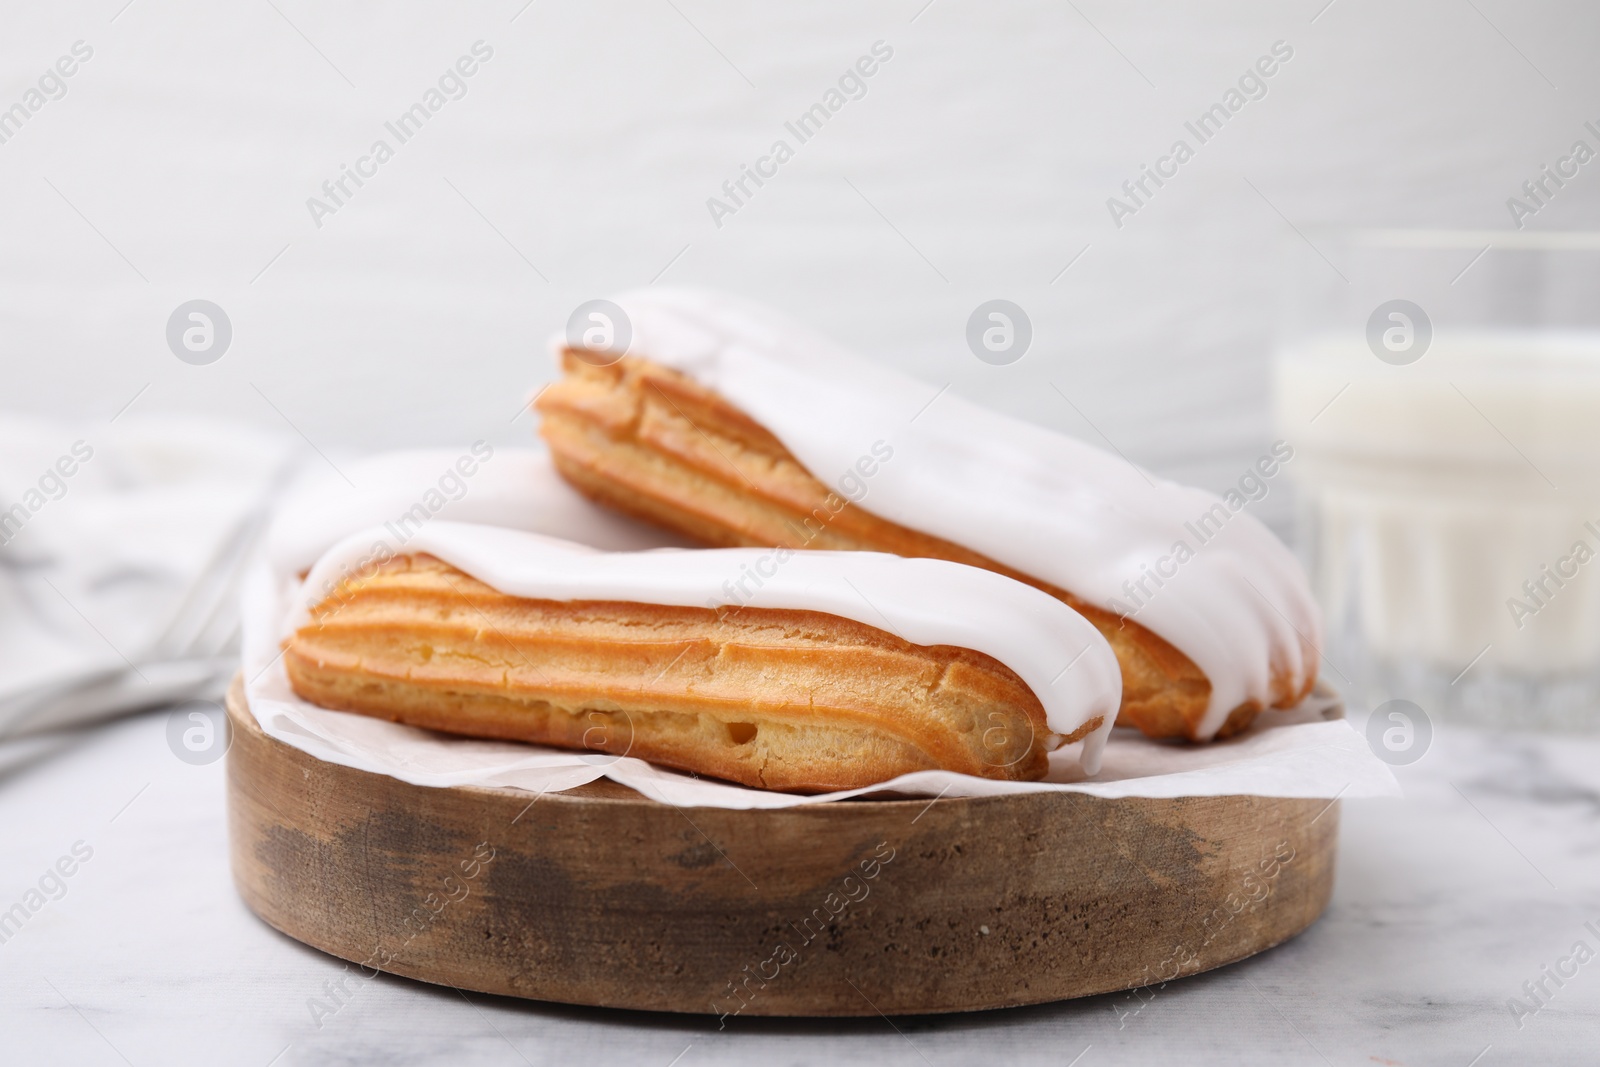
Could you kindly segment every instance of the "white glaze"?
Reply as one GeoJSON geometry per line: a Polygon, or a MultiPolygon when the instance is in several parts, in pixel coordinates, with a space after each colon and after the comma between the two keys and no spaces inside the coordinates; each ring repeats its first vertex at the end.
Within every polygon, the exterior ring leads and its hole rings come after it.
{"type": "MultiPolygon", "coordinates": [[[[502,592],[515,596],[560,600],[610,600],[697,607],[732,604],[825,612],[891,632],[912,644],[964,647],[988,654],[1012,669],[1041,700],[1051,731],[1065,737],[1098,715],[1105,721],[1086,740],[1079,759],[1087,773],[1094,774],[1120,702],[1121,675],[1113,653],[1099,632],[1075,611],[1045,593],[991,572],[943,561],[854,552],[814,553],[775,549],[656,550],[643,552],[606,552],[522,531],[452,522],[432,522],[408,541],[405,551],[430,553],[502,592]],[[748,598],[735,586],[743,577],[748,598]],[[760,573],[760,585],[746,576],[760,573]]],[[[386,532],[379,526],[342,539],[314,565],[284,626],[285,635],[310,621],[310,610],[333,590],[342,577],[368,567],[386,532]]]]}
{"type": "Polygon", "coordinates": [[[858,358],[834,343],[763,308],[705,292],[649,288],[615,297],[631,319],[630,353],[681,370],[725,397],[776,435],[814,475],[880,516],[963,545],[1117,613],[1129,610],[1124,583],[1137,579],[1183,539],[1198,550],[1138,611],[1136,620],[1190,657],[1212,683],[1211,701],[1197,733],[1210,738],[1233,708],[1249,699],[1268,704],[1274,671],[1288,673],[1298,685],[1314,669],[1322,626],[1303,571],[1289,550],[1255,517],[1238,511],[1202,546],[1187,528],[1220,498],[1148,475],[1125,460],[1059,433],[980,407],[954,394],[858,358]],[[840,481],[880,441],[894,450],[871,478],[840,481]]]}

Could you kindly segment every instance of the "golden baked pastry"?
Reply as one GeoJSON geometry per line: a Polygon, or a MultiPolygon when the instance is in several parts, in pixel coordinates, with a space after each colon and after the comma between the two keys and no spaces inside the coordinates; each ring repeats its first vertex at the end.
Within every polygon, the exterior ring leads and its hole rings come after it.
{"type": "MultiPolygon", "coordinates": [[[[1029,584],[1063,601],[1092,621],[1113,647],[1124,677],[1118,724],[1135,726],[1151,737],[1195,739],[1210,699],[1211,685],[1203,672],[1173,645],[1133,620],[1105,611],[1067,591],[956,544],[887,520],[839,496],[807,470],[773,434],[721,396],[678,371],[631,355],[611,363],[583,358],[570,347],[561,354],[564,377],[547,387],[534,402],[542,417],[540,431],[560,472],[572,485],[596,501],[717,546],[753,546],[876,551],[949,560],[992,570],[1029,584]]],[[[1287,666],[1272,673],[1272,705],[1291,708],[1308,694],[1316,678],[1314,669],[1300,677],[1287,666]]],[[[1215,737],[1227,737],[1247,727],[1262,708],[1248,700],[1230,711],[1215,737]]]]}
{"type": "Polygon", "coordinates": [[[915,646],[875,627],[816,611],[745,608],[727,611],[612,601],[554,601],[507,596],[429,555],[406,555],[342,582],[286,641],[284,660],[293,691],[311,703],[460,735],[516,740],[622,755],[763,789],[820,792],[866,786],[917,770],[942,769],[1002,780],[1033,780],[1046,774],[1048,750],[1084,736],[1103,722],[1094,717],[1069,739],[1050,733],[1040,701],[1013,671],[988,655],[964,648],[915,646]]]}

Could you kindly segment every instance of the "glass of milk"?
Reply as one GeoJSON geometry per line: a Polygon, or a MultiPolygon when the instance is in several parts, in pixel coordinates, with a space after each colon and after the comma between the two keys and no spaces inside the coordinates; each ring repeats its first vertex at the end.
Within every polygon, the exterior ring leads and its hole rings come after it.
{"type": "Polygon", "coordinates": [[[1300,495],[1302,541],[1327,621],[1326,674],[1369,708],[1393,698],[1408,699],[1448,719],[1514,727],[1600,730],[1600,234],[1369,230],[1312,237],[1321,259],[1296,288],[1275,366],[1274,404],[1278,433],[1296,449],[1290,472],[1300,495]]]}

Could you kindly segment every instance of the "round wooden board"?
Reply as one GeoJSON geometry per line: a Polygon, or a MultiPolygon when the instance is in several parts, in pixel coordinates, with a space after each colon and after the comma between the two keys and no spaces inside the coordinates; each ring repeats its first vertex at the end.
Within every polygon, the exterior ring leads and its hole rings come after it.
{"type": "Polygon", "coordinates": [[[236,680],[226,702],[234,733],[227,761],[232,868],[244,901],[264,920],[293,938],[369,969],[476,991],[571,1004],[693,1013],[806,1016],[940,1013],[1025,1005],[1138,987],[1228,964],[1285,941],[1317,919],[1331,895],[1338,817],[1336,802],[1247,796],[1111,800],[1067,793],[827,803],[764,811],[673,807],[605,780],[541,799],[517,790],[424,787],[322,761],[262,733],[236,680]]]}

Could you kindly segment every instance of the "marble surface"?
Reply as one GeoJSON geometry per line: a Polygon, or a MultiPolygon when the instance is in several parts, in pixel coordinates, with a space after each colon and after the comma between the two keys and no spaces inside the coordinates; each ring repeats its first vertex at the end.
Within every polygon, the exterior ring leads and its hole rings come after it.
{"type": "Polygon", "coordinates": [[[643,1064],[965,1064],[978,1059],[1020,1064],[1255,1063],[1482,1065],[1591,1062],[1600,1014],[1600,960],[1580,967],[1536,1014],[1517,1020],[1506,1003],[1581,940],[1600,948],[1585,922],[1600,923],[1600,739],[1498,735],[1441,725],[1422,760],[1398,770],[1407,799],[1344,802],[1337,888],[1328,913],[1302,936],[1253,960],[1171,984],[1138,1002],[1122,995],[974,1016],[835,1022],[736,1020],[720,1032],[714,1020],[578,1009],[471,996],[386,976],[364,985],[338,1013],[315,1024],[308,1003],[343,964],[285,938],[252,917],[233,891],[227,864],[222,762],[193,767],[176,759],[166,744],[166,714],[155,712],[55,746],[0,751],[0,904],[7,909],[80,841],[93,854],[62,881],[67,889],[0,947],[0,1026],[7,1063],[296,1065],[317,1063],[460,1064],[628,1063],[643,1064]]]}
{"type": "MultiPolygon", "coordinates": [[[[69,87],[0,148],[0,194],[11,207],[0,257],[6,407],[104,426],[128,408],[155,416],[197,411],[303,438],[320,451],[530,438],[518,401],[550,373],[541,341],[581,300],[655,280],[732,289],[776,304],[887,363],[1022,417],[1114,447],[1163,474],[1221,488],[1273,438],[1266,396],[1281,292],[1334,277],[1317,225],[1511,228],[1504,202],[1592,119],[1596,4],[1454,3],[976,4],[826,1],[775,8],[721,3],[201,4],[12,4],[0,42],[5,108],[76,39],[96,50],[69,87]],[[1294,64],[1137,218],[1115,226],[1105,201],[1280,37],[1296,48],[1294,64]],[[878,38],[896,47],[895,61],[736,218],[715,224],[704,204],[878,38]],[[334,218],[313,222],[305,203],[478,38],[497,51],[470,89],[334,218]],[[1036,335],[1028,358],[1002,368],[974,360],[963,332],[971,307],[999,295],[1027,307],[1036,335]],[[174,307],[201,296],[227,309],[234,347],[210,367],[179,362],[163,334],[174,307]]],[[[1519,1028],[1506,1003],[1600,922],[1600,742],[1441,729],[1428,756],[1400,773],[1408,799],[1344,803],[1340,875],[1330,912],[1302,937],[1257,959],[1166,987],[1129,1019],[1122,996],[972,1017],[817,1024],[739,1020],[737,1025],[512,1003],[380,977],[319,1028],[306,1005],[343,966],[272,932],[238,902],[227,869],[221,764],[191,767],[171,755],[159,712],[53,747],[0,750],[0,912],[67,856],[65,890],[0,947],[0,1063],[122,1064],[501,1063],[1033,1063],[1593,1063],[1600,962],[1590,962],[1519,1028]]],[[[1532,229],[1594,228],[1600,218],[1600,184],[1586,175],[1540,213],[1532,229]]],[[[1265,509],[1286,518],[1291,494],[1274,492],[1265,509]]]]}

